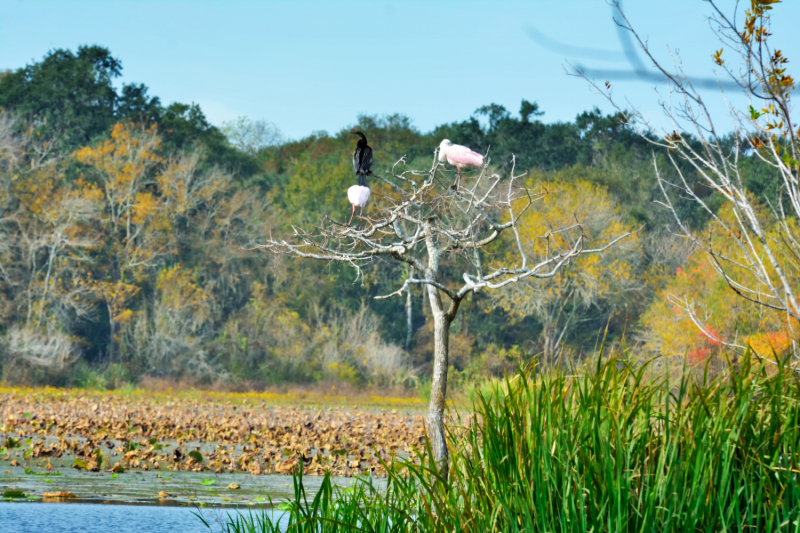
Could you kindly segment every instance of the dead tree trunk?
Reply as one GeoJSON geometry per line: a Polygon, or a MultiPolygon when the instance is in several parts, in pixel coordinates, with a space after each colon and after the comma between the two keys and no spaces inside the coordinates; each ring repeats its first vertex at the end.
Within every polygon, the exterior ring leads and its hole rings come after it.
{"type": "MultiPolygon", "coordinates": [[[[434,319],[434,363],[427,426],[428,435],[436,464],[443,478],[447,480],[449,467],[449,452],[446,439],[444,420],[444,411],[446,402],[447,380],[449,361],[449,336],[451,320],[440,308],[438,312],[432,304],[434,319]]],[[[441,309],[441,303],[436,287],[428,286],[432,302],[437,301],[441,309]],[[436,293],[436,297],[431,293],[436,293]]]]}
{"type": "MultiPolygon", "coordinates": [[[[413,310],[412,303],[413,305],[411,289],[408,289],[406,296],[406,308],[407,330],[405,345],[406,352],[410,352],[413,333],[413,310]]],[[[414,272],[413,267],[410,267],[410,272],[409,277],[413,278],[414,272]]]]}
{"type": "MultiPolygon", "coordinates": [[[[433,454],[433,458],[443,478],[447,480],[449,471],[449,453],[444,422],[444,412],[446,403],[447,383],[447,376],[449,364],[449,339],[450,327],[457,312],[461,297],[451,297],[449,309],[445,310],[439,288],[432,284],[426,284],[434,323],[434,363],[427,426],[427,430],[433,454]]],[[[434,241],[430,221],[426,220],[422,222],[425,229],[428,262],[425,277],[428,282],[438,282],[440,252],[434,241]]]]}

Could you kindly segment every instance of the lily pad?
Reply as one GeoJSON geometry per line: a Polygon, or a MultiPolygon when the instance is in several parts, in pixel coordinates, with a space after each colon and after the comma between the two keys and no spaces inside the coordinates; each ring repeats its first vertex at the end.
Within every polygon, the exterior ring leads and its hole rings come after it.
{"type": "Polygon", "coordinates": [[[42,495],[43,498],[60,499],[72,499],[78,497],[74,493],[67,491],[56,491],[54,492],[44,492],[42,495]]]}

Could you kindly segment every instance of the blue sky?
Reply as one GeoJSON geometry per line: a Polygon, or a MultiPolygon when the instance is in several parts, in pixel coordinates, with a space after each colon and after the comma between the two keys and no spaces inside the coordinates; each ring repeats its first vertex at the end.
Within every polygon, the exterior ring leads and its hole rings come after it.
{"type": "MultiPolygon", "coordinates": [[[[164,102],[198,102],[214,124],[242,115],[274,122],[289,138],[299,138],[317,130],[337,131],[353,123],[359,113],[404,113],[424,132],[439,124],[467,118],[481,105],[495,102],[517,112],[522,98],[539,102],[545,121],[565,121],[596,105],[607,111],[611,108],[581,80],[564,74],[565,61],[571,60],[601,68],[626,68],[625,61],[577,58],[571,49],[546,49],[529,36],[531,28],[550,39],[575,47],[621,51],[611,9],[604,0],[374,1],[228,1],[0,0],[0,68],[16,68],[40,59],[51,49],[97,44],[108,47],[123,64],[123,82],[144,82],[164,102]]],[[[688,74],[710,76],[713,65],[710,56],[719,45],[709,27],[710,5],[700,0],[626,0],[624,9],[660,58],[667,58],[666,45],[679,49],[688,74]]],[[[661,116],[653,82],[614,82],[614,92],[653,117],[661,116]]],[[[800,1],[790,0],[776,8],[775,35],[794,35],[789,23],[800,23],[800,1]]],[[[781,43],[790,59],[800,60],[800,41],[781,43]]],[[[731,13],[736,2],[732,0],[720,0],[718,4],[731,13]]],[[[719,98],[709,92],[716,113],[723,109],[719,98]]]]}

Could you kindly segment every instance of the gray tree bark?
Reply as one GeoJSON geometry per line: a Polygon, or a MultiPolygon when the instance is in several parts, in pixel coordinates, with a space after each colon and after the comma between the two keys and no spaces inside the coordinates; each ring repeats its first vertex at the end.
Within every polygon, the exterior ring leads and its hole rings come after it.
{"type": "MultiPolygon", "coordinates": [[[[407,333],[405,347],[406,352],[410,351],[412,339],[413,331],[413,317],[412,296],[410,287],[406,295],[406,307],[407,329],[407,333]]],[[[410,267],[410,272],[409,277],[413,279],[414,273],[413,267],[410,267]]]]}
{"type": "Polygon", "coordinates": [[[441,300],[437,289],[429,284],[428,288],[434,319],[434,363],[427,427],[434,460],[443,478],[447,479],[449,471],[449,452],[447,444],[444,420],[444,412],[446,403],[447,377],[449,362],[449,334],[452,321],[443,310],[441,300]]]}
{"type": "MultiPolygon", "coordinates": [[[[434,365],[432,378],[431,393],[427,423],[427,430],[434,460],[443,479],[447,480],[449,472],[449,457],[444,420],[444,412],[446,404],[447,380],[449,361],[449,339],[450,327],[458,309],[461,298],[451,300],[450,308],[445,310],[441,297],[440,289],[429,283],[426,287],[434,322],[434,365]]],[[[439,251],[434,241],[429,220],[422,223],[426,231],[426,243],[428,254],[428,262],[425,278],[430,281],[437,281],[439,269],[439,251]]]]}

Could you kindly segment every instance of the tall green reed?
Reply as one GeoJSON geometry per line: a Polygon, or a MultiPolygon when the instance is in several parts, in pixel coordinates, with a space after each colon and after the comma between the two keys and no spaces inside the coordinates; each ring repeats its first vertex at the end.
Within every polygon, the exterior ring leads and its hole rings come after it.
{"type": "MultiPolygon", "coordinates": [[[[423,448],[413,461],[392,464],[387,488],[379,490],[364,480],[350,489],[336,489],[329,478],[310,502],[302,488],[302,477],[295,477],[295,496],[289,512],[288,531],[398,531],[550,532],[751,531],[800,531],[800,383],[788,369],[780,367],[770,372],[744,358],[738,367],[721,376],[696,379],[687,375],[676,383],[648,375],[648,365],[635,366],[616,359],[604,360],[571,375],[565,369],[534,376],[521,373],[499,385],[486,397],[479,397],[463,424],[450,431],[451,458],[450,479],[443,480],[423,448]]],[[[264,519],[247,530],[231,524],[229,531],[275,531],[264,519]]]]}

